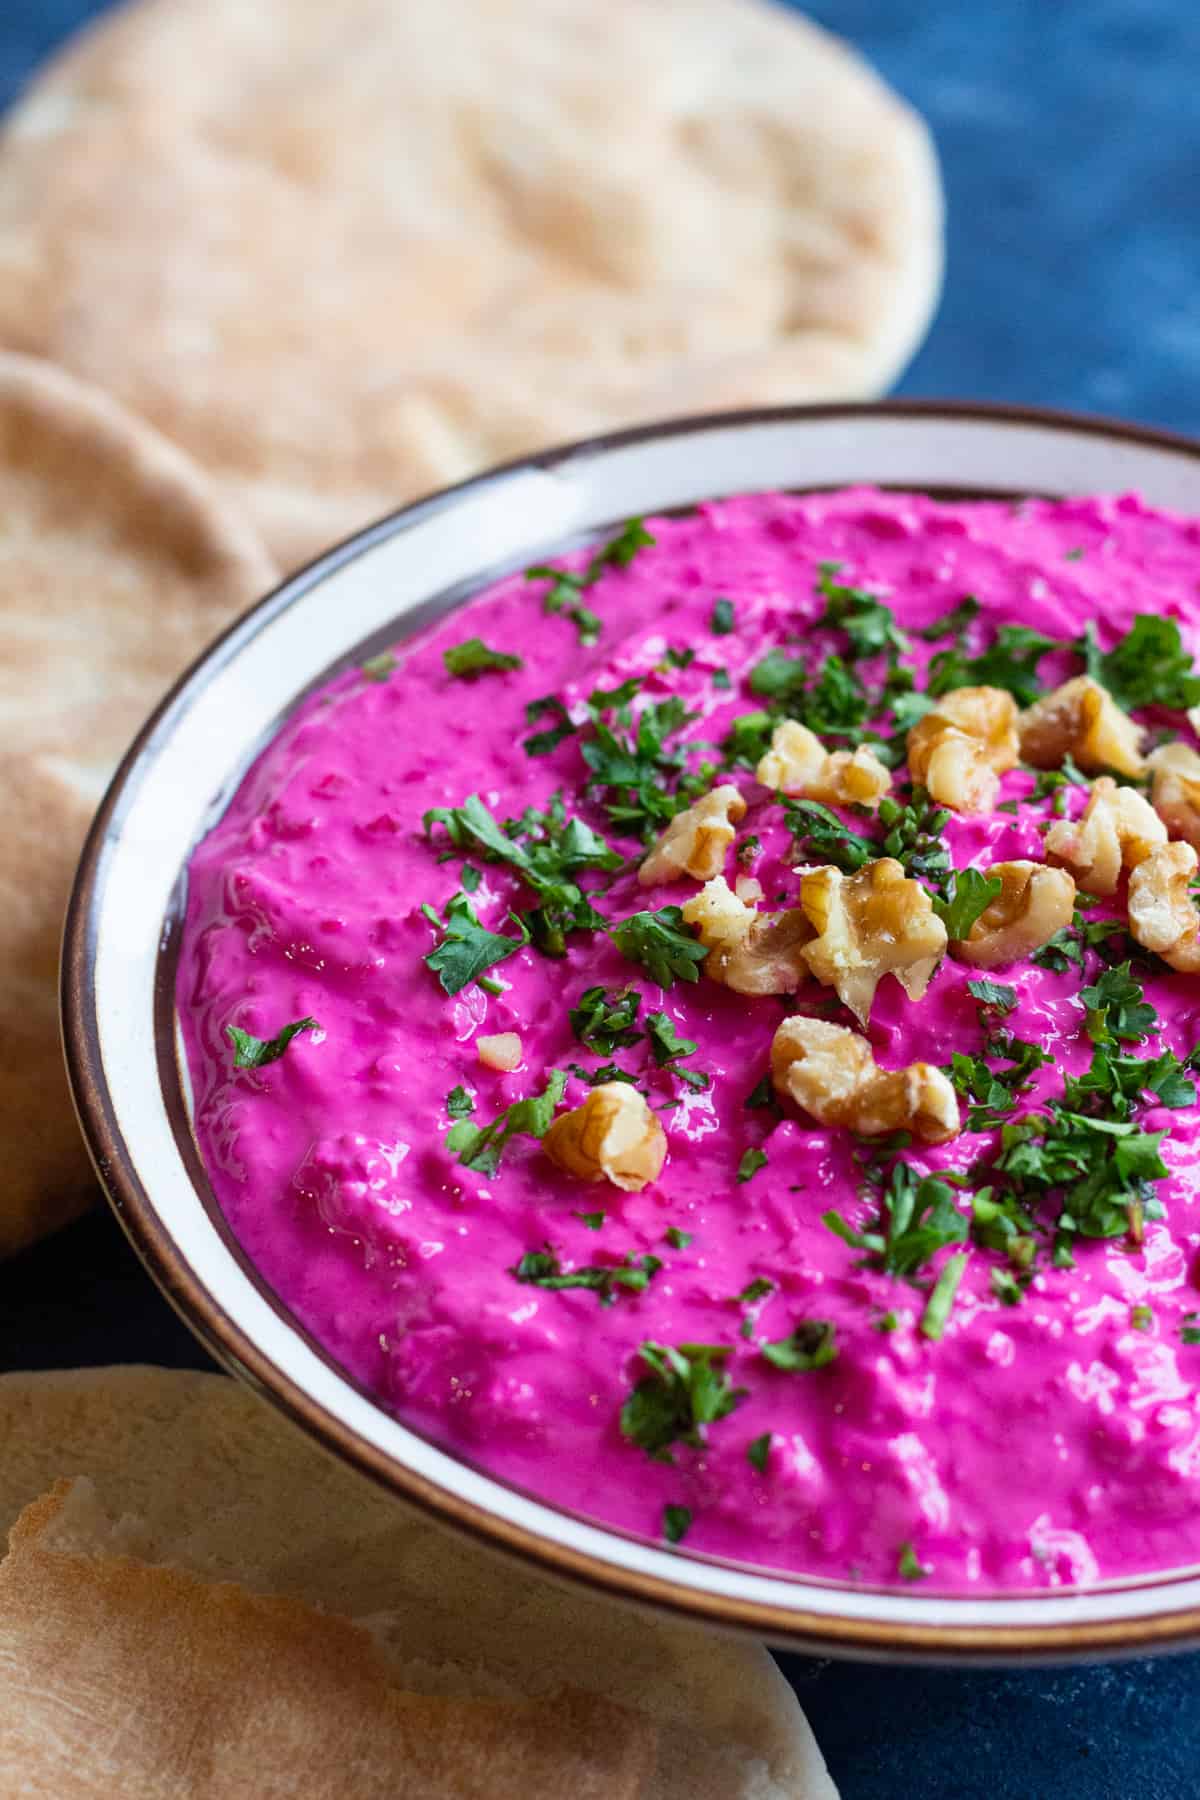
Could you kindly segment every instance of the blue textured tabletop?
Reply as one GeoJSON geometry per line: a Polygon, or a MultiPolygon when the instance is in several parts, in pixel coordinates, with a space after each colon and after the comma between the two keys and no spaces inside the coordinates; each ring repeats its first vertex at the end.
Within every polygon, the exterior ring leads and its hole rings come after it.
{"type": "MultiPolygon", "coordinates": [[[[965,0],[930,7],[925,0],[818,0],[806,10],[858,44],[931,121],[943,160],[949,206],[949,264],[942,311],[901,392],[1057,404],[1200,432],[1200,104],[1200,6],[1193,0],[965,0]]],[[[902,1671],[784,1659],[846,1800],[1051,1800],[1193,1800],[1199,1795],[1200,1657],[1172,1661],[1014,1674],[902,1671]]],[[[126,1360],[202,1365],[205,1356],[148,1285],[109,1218],[98,1214],[0,1272],[0,1368],[126,1360]]],[[[39,59],[96,6],[85,0],[2,0],[0,7],[0,105],[11,97],[39,59]]]]}

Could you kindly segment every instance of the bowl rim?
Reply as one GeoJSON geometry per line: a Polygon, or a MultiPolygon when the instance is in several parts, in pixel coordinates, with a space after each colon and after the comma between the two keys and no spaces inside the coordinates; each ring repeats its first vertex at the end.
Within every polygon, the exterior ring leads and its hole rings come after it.
{"type": "MultiPolygon", "coordinates": [[[[794,1649],[859,1658],[986,1663],[1053,1661],[1180,1648],[1200,1640],[1200,1606],[1077,1623],[936,1625],[849,1618],[689,1588],[647,1571],[621,1567],[494,1513],[399,1462],[332,1414],[253,1340],[186,1260],[152,1203],[117,1121],[101,1052],[94,986],[94,914],[102,889],[103,857],[121,801],[153,754],[175,711],[270,622],[349,561],[471,495],[530,471],[545,471],[631,445],[764,425],[879,418],[1045,427],[1163,450],[1200,461],[1200,441],[1177,432],[1069,410],[979,402],[898,399],[888,401],[778,406],[685,416],[596,435],[510,460],[392,511],[301,567],[239,616],[193,660],[137,732],[111,780],[85,839],[65,918],[60,973],[60,1003],[64,1053],[73,1103],[99,1182],[142,1264],[191,1331],[220,1364],[244,1380],[324,1447],[430,1517],[552,1577],[569,1579],[616,1600],[640,1603],[687,1620],[748,1632],[794,1649]]],[[[1134,1583],[1150,1594],[1163,1584],[1152,1575],[1134,1583]]]]}

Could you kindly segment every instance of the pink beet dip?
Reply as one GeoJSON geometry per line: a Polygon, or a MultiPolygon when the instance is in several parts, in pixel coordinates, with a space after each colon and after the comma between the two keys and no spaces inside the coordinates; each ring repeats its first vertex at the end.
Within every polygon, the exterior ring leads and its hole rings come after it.
{"type": "MultiPolygon", "coordinates": [[[[200,1149],[219,1205],[247,1254],[297,1318],[386,1409],[491,1474],[567,1509],[692,1550],[822,1577],[980,1592],[1089,1582],[1200,1561],[1200,1310],[1195,1091],[1185,1060],[1200,1039],[1200,977],[1175,972],[1125,936],[1124,891],[1078,915],[1057,953],[984,972],[947,957],[919,1002],[884,977],[868,1025],[879,1064],[955,1067],[963,1130],[945,1145],[868,1145],[773,1098],[766,1078],[772,1034],[792,1009],[854,1025],[829,988],[750,998],[708,980],[695,958],[665,987],[606,927],[687,901],[699,882],[640,887],[637,860],[664,827],[680,777],[736,782],[747,803],[724,873],[758,880],[764,909],[797,904],[797,867],[830,860],[753,772],[767,712],[807,719],[829,748],[891,739],[897,807],[911,807],[902,740],[928,683],[1015,682],[1024,703],[1083,670],[1082,630],[1100,677],[1134,695],[1149,737],[1194,739],[1185,718],[1200,618],[1200,526],[1125,498],[958,504],[862,489],[815,496],[752,495],[661,518],[555,560],[574,580],[516,574],[305,702],[265,749],[192,859],[177,989],[200,1149]],[[589,1074],[611,1065],[643,1090],[668,1136],[662,1175],[638,1192],[567,1176],[527,1129],[491,1145],[478,1132],[528,1096],[550,1096],[516,1120],[536,1128],[587,1098],[589,1074]],[[522,856],[548,831],[591,924],[556,935],[555,904],[461,823],[471,795],[522,856]],[[888,1237],[889,1198],[947,1170],[929,1242],[888,1237]],[[479,929],[518,942],[541,899],[534,939],[468,977],[479,929]],[[516,1032],[521,1062],[509,1073],[484,1066],[476,1040],[516,1032]],[[1013,992],[999,1015],[969,991],[984,973],[1013,992]],[[1065,1134],[1080,1153],[1054,1181],[1046,1151],[1065,1134]],[[1152,1075],[1129,1069],[1115,1094],[1113,1060],[1163,1058],[1152,1075]],[[561,849],[569,820],[580,820],[583,865],[561,849]],[[1088,1093],[1073,1087],[1106,1048],[1110,1061],[1088,1093]],[[638,752],[637,724],[649,706],[658,725],[638,752]]],[[[1022,766],[1003,775],[996,811],[935,819],[909,873],[946,891],[945,849],[956,868],[1042,855],[1046,820],[1083,810],[1083,778],[1051,783],[1022,766]]],[[[878,820],[842,809],[843,846],[887,835],[878,820]]],[[[668,941],[691,934],[668,914],[668,941]]]]}

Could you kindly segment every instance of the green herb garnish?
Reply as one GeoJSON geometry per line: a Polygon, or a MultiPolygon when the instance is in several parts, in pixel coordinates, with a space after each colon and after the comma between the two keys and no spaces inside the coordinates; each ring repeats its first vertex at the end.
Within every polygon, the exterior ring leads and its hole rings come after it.
{"type": "Polygon", "coordinates": [[[543,597],[543,608],[549,614],[565,614],[575,623],[582,644],[594,643],[599,635],[602,621],[581,603],[581,595],[598,581],[607,568],[626,568],[641,549],[657,542],[638,517],[629,520],[618,534],[598,551],[580,574],[548,564],[533,565],[525,570],[526,580],[546,580],[550,584],[543,597]]]}
{"type": "Polygon", "coordinates": [[[906,1541],[899,1549],[897,1566],[899,1575],[906,1581],[915,1581],[925,1579],[931,1571],[920,1562],[911,1543],[906,1541]]]}
{"type": "Polygon", "coordinates": [[[736,1179],[738,1183],[748,1182],[756,1172],[767,1165],[768,1159],[765,1153],[759,1148],[750,1148],[745,1151],[740,1159],[736,1174],[736,1179]]]}
{"type": "Polygon", "coordinates": [[[929,1339],[938,1340],[942,1337],[968,1258],[962,1253],[949,1257],[943,1265],[931,1291],[920,1321],[920,1331],[929,1339]]]}
{"type": "Polygon", "coordinates": [[[548,1129],[557,1106],[562,1098],[567,1078],[564,1071],[555,1070],[550,1073],[546,1088],[541,1094],[528,1096],[513,1103],[488,1124],[481,1126],[464,1119],[452,1126],[445,1138],[445,1146],[461,1164],[484,1175],[493,1176],[498,1172],[505,1148],[515,1136],[524,1135],[540,1140],[548,1129]]]}
{"type": "Polygon", "coordinates": [[[733,604],[728,598],[717,598],[714,603],[710,623],[710,629],[714,635],[729,635],[734,630],[735,616],[733,604]]]}
{"type": "Polygon", "coordinates": [[[787,1372],[807,1372],[826,1366],[838,1356],[835,1326],[828,1320],[799,1321],[786,1338],[773,1342],[760,1342],[759,1349],[764,1358],[778,1368],[787,1372]]]}
{"type": "Polygon", "coordinates": [[[238,1068],[259,1068],[274,1062],[281,1057],[297,1034],[320,1029],[317,1020],[309,1016],[284,1026],[274,1038],[262,1039],[232,1024],[226,1026],[225,1031],[234,1048],[233,1067],[238,1068]]]}
{"type": "Polygon", "coordinates": [[[641,1033],[638,1023],[641,995],[632,989],[610,997],[602,986],[594,986],[584,991],[576,1007],[568,1014],[575,1037],[592,1053],[603,1056],[639,1041],[641,1033]]]}
{"type": "Polygon", "coordinates": [[[556,1255],[546,1252],[527,1252],[510,1272],[520,1282],[552,1291],[583,1289],[595,1292],[601,1304],[612,1304],[618,1289],[636,1292],[644,1292],[652,1278],[663,1266],[660,1259],[652,1255],[626,1259],[626,1263],[615,1265],[583,1266],[564,1272],[556,1255]]]}
{"type": "Polygon", "coordinates": [[[368,680],[380,683],[386,681],[399,665],[397,657],[392,652],[382,652],[369,658],[360,665],[360,673],[368,680]]]}
{"type": "Polygon", "coordinates": [[[698,982],[700,966],[708,952],[684,927],[682,912],[678,907],[669,906],[654,910],[641,911],[611,927],[611,938],[623,955],[643,966],[653,981],[663,988],[670,988],[676,978],[690,982],[698,982]]]}
{"type": "Polygon", "coordinates": [[[1001,893],[1003,884],[999,877],[987,877],[977,869],[968,867],[952,872],[947,899],[933,898],[933,909],[946,927],[947,935],[953,941],[965,940],[976,923],[989,906],[1001,893]]]}
{"type": "Polygon", "coordinates": [[[443,931],[441,941],[423,960],[437,975],[444,992],[449,995],[455,994],[490,968],[530,942],[531,934],[520,918],[513,913],[508,914],[521,935],[516,938],[492,932],[481,925],[466,895],[456,894],[447,904],[444,922],[432,908],[425,909],[430,922],[443,931]]]}
{"type": "Polygon", "coordinates": [[[575,734],[577,728],[572,722],[567,707],[555,696],[544,696],[527,703],[525,711],[527,723],[531,724],[541,717],[550,717],[556,722],[525,739],[522,746],[529,756],[541,756],[549,754],[565,739],[575,734]]]}
{"type": "Polygon", "coordinates": [[[446,1110],[449,1117],[456,1120],[471,1117],[475,1109],[474,1099],[468,1090],[462,1085],[458,1085],[449,1092],[446,1102],[446,1110]]]}
{"type": "Polygon", "coordinates": [[[690,1528],[693,1516],[689,1508],[681,1505],[668,1504],[663,1507],[663,1535],[667,1542],[674,1544],[682,1540],[690,1528]]]}
{"type": "Polygon", "coordinates": [[[726,1345],[685,1344],[675,1347],[645,1341],[637,1353],[650,1372],[639,1380],[620,1410],[620,1427],[624,1436],[657,1460],[672,1462],[671,1447],[678,1441],[697,1447],[703,1445],[705,1427],[731,1413],[747,1390],[733,1387],[723,1365],[731,1351],[726,1345]]]}
{"type": "Polygon", "coordinates": [[[749,1442],[746,1453],[748,1461],[759,1473],[765,1473],[768,1461],[772,1439],[772,1433],[767,1431],[749,1442]]]}
{"type": "Polygon", "coordinates": [[[1129,632],[1107,653],[1100,652],[1093,627],[1088,627],[1076,646],[1085,659],[1088,673],[1108,690],[1119,707],[1126,711],[1154,705],[1182,711],[1200,703],[1200,682],[1191,657],[1184,648],[1178,624],[1171,618],[1155,614],[1138,614],[1129,632]]]}
{"type": "Polygon", "coordinates": [[[683,1230],[677,1227],[672,1226],[667,1228],[665,1235],[666,1242],[673,1248],[682,1250],[688,1247],[693,1240],[694,1234],[683,1230]]]}
{"type": "Polygon", "coordinates": [[[452,677],[465,678],[492,671],[510,671],[524,668],[523,660],[519,655],[493,650],[477,637],[473,637],[443,651],[443,661],[448,672],[452,677]]]}

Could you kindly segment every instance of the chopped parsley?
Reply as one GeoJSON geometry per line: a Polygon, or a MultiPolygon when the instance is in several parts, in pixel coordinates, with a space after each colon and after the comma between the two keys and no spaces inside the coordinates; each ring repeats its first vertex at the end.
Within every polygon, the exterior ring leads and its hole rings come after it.
{"type": "Polygon", "coordinates": [[[1190,1311],[1183,1315],[1180,1327],[1180,1341],[1185,1345],[1192,1346],[1200,1344],[1200,1312],[1190,1311]]]}
{"type": "Polygon", "coordinates": [[[760,1148],[750,1148],[745,1151],[740,1159],[736,1174],[737,1183],[747,1183],[757,1171],[766,1166],[769,1160],[766,1155],[760,1148]]]}
{"type": "Polygon", "coordinates": [[[665,1241],[674,1249],[685,1249],[692,1243],[694,1234],[683,1230],[677,1227],[671,1226],[665,1232],[665,1241]]]}
{"type": "Polygon", "coordinates": [[[910,802],[903,804],[889,794],[880,803],[877,815],[887,831],[877,854],[899,860],[909,878],[921,880],[936,890],[941,891],[951,870],[951,861],[943,834],[951,815],[949,811],[936,806],[922,787],[913,786],[910,802]]]}
{"type": "Polygon", "coordinates": [[[869,592],[839,583],[835,579],[841,565],[828,562],[818,565],[817,590],[827,602],[820,624],[842,629],[848,637],[852,654],[856,658],[870,657],[881,653],[896,654],[905,652],[911,647],[909,638],[898,626],[890,609],[869,592]]]}
{"type": "Polygon", "coordinates": [[[900,1547],[897,1563],[898,1573],[902,1579],[910,1582],[925,1579],[931,1571],[918,1558],[911,1542],[905,1542],[900,1547]]]}
{"type": "Polygon", "coordinates": [[[955,941],[965,940],[978,920],[1002,891],[1003,883],[999,877],[987,877],[978,869],[968,867],[952,872],[949,878],[947,898],[933,898],[933,910],[945,925],[948,937],[955,941]]]}
{"type": "Polygon", "coordinates": [[[593,986],[584,991],[577,1006],[569,1011],[569,1017],[575,1037],[593,1054],[605,1056],[620,1048],[627,1047],[640,1040],[641,1031],[637,1021],[642,996],[632,989],[610,998],[602,986],[593,986]]]}
{"type": "Polygon", "coordinates": [[[1033,963],[1057,973],[1065,973],[1073,966],[1083,969],[1087,952],[1092,951],[1107,965],[1142,956],[1141,949],[1129,933],[1123,921],[1113,916],[1087,921],[1076,906],[1071,925],[1061,928],[1040,948],[1031,952],[1030,959],[1033,963]]]}
{"type": "Polygon", "coordinates": [[[672,1021],[666,1013],[650,1013],[645,1020],[646,1033],[654,1060],[658,1067],[666,1069],[694,1090],[705,1091],[711,1086],[711,1076],[704,1072],[683,1067],[681,1059],[694,1054],[698,1047],[695,1041],[679,1037],[672,1021]]]}
{"type": "Polygon", "coordinates": [[[488,1124],[480,1126],[463,1119],[451,1127],[444,1140],[445,1146],[463,1166],[492,1177],[498,1172],[505,1149],[513,1138],[521,1134],[540,1140],[548,1129],[564,1091],[567,1077],[563,1071],[555,1070],[550,1073],[546,1088],[541,1094],[528,1096],[513,1103],[488,1124]]]}
{"type": "Polygon", "coordinates": [[[960,603],[927,626],[919,630],[916,635],[927,641],[936,641],[953,635],[962,645],[968,629],[980,613],[980,604],[974,596],[965,596],[960,603]]]}
{"type": "Polygon", "coordinates": [[[1082,989],[1080,996],[1087,1010],[1087,1029],[1092,1041],[1099,1045],[1142,1040],[1157,1027],[1158,1020],[1154,1008],[1144,1001],[1143,988],[1132,978],[1130,962],[1103,971],[1095,983],[1082,989]]]}
{"type": "Polygon", "coordinates": [[[386,681],[399,665],[397,657],[392,652],[383,652],[369,658],[360,665],[360,673],[368,680],[379,683],[386,681]]]}
{"type": "Polygon", "coordinates": [[[847,873],[856,872],[879,855],[878,847],[872,840],[857,833],[844,823],[827,807],[815,801],[783,799],[785,822],[793,837],[796,854],[805,860],[834,866],[847,873]]]}
{"type": "Polygon", "coordinates": [[[645,705],[634,723],[623,687],[612,692],[592,694],[593,734],[582,741],[580,751],[590,771],[589,786],[603,792],[605,809],[614,828],[624,835],[640,837],[646,842],[709,785],[715,766],[705,762],[692,772],[686,766],[692,746],[682,741],[669,748],[667,743],[695,718],[678,695],[645,705]]]}
{"type": "Polygon", "coordinates": [[[920,1331],[931,1340],[939,1340],[942,1336],[968,1259],[965,1254],[959,1253],[948,1258],[941,1268],[927,1302],[920,1321],[920,1331]]]}
{"type": "Polygon", "coordinates": [[[594,1231],[600,1230],[604,1225],[606,1216],[603,1211],[593,1211],[591,1212],[576,1212],[572,1214],[588,1229],[594,1231]]]}
{"type": "Polygon", "coordinates": [[[714,635],[729,635],[734,630],[735,616],[733,604],[728,598],[717,598],[714,603],[710,621],[710,629],[714,635]]]}
{"type": "Polygon", "coordinates": [[[676,978],[690,982],[698,982],[700,966],[708,952],[685,928],[681,910],[673,905],[655,910],[641,911],[611,927],[611,936],[618,950],[630,960],[640,963],[654,982],[668,990],[676,978]]]}
{"type": "Polygon", "coordinates": [[[1003,1018],[1017,1006],[1017,993],[1013,986],[993,981],[988,977],[968,980],[968,991],[977,1002],[981,1014],[985,1012],[1003,1018]]]}
{"type": "Polygon", "coordinates": [[[1000,627],[993,642],[976,657],[968,657],[959,648],[936,652],[929,662],[927,689],[935,697],[964,686],[984,685],[1007,689],[1022,707],[1029,707],[1039,694],[1038,663],[1049,651],[1065,647],[1041,633],[1024,626],[1009,624],[1000,627]]]}
{"type": "Polygon", "coordinates": [[[486,672],[519,670],[525,665],[519,655],[494,650],[477,637],[473,637],[443,651],[443,660],[448,673],[454,678],[468,678],[486,672]]]}
{"type": "Polygon", "coordinates": [[[699,1448],[705,1441],[705,1428],[733,1411],[747,1390],[733,1387],[724,1365],[731,1351],[727,1346],[690,1343],[674,1347],[645,1341],[637,1353],[650,1372],[637,1382],[620,1410],[620,1428],[624,1436],[656,1460],[672,1462],[671,1447],[679,1441],[699,1448]]]}
{"type": "Polygon", "coordinates": [[[1152,1330],[1154,1321],[1154,1315],[1150,1306],[1144,1303],[1138,1303],[1131,1308],[1130,1317],[1130,1323],[1133,1328],[1143,1332],[1148,1332],[1152,1330]]]}
{"type": "Polygon", "coordinates": [[[456,1120],[471,1117],[475,1109],[474,1099],[468,1090],[462,1085],[458,1085],[449,1092],[446,1102],[446,1110],[449,1117],[456,1120]]]}
{"type": "Polygon", "coordinates": [[[526,580],[546,580],[549,585],[543,597],[543,608],[549,614],[565,614],[576,625],[582,645],[594,643],[600,634],[601,620],[582,603],[582,594],[597,582],[608,568],[626,568],[642,548],[651,546],[657,541],[645,528],[641,518],[631,518],[617,535],[595,553],[582,572],[578,573],[544,564],[530,566],[525,571],[526,580]]]}
{"type": "Polygon", "coordinates": [[[881,1191],[882,1210],[877,1221],[865,1231],[851,1227],[835,1209],[825,1212],[821,1222],[852,1247],[865,1250],[869,1259],[890,1274],[912,1278],[944,1246],[965,1241],[969,1227],[968,1220],[955,1203],[953,1186],[936,1176],[917,1177],[910,1164],[896,1160],[881,1191]]]}
{"type": "Polygon", "coordinates": [[[1200,680],[1190,655],[1184,649],[1178,624],[1171,618],[1154,614],[1138,614],[1129,632],[1109,652],[1100,652],[1094,626],[1089,623],[1076,647],[1084,657],[1088,673],[1108,690],[1119,707],[1126,711],[1153,705],[1184,711],[1200,702],[1200,680]]]}
{"type": "Polygon", "coordinates": [[[262,1039],[232,1024],[225,1026],[226,1035],[234,1047],[233,1067],[238,1068],[259,1068],[275,1062],[283,1055],[294,1038],[300,1033],[320,1029],[316,1019],[309,1016],[285,1025],[273,1039],[262,1039]]]}
{"type": "Polygon", "coordinates": [[[765,1473],[768,1461],[772,1439],[772,1433],[768,1431],[750,1441],[746,1451],[747,1459],[758,1472],[765,1473]]]}
{"type": "Polygon", "coordinates": [[[626,1259],[625,1263],[614,1265],[582,1266],[564,1272],[557,1256],[548,1251],[526,1252],[511,1272],[517,1281],[553,1291],[583,1289],[595,1292],[601,1304],[612,1304],[619,1289],[636,1292],[644,1292],[653,1277],[663,1266],[660,1259],[652,1255],[626,1259]]]}
{"type": "Polygon", "coordinates": [[[531,724],[544,717],[552,718],[555,722],[524,740],[522,746],[528,755],[537,757],[549,754],[565,739],[575,734],[577,728],[572,722],[568,709],[558,697],[549,695],[528,702],[525,710],[527,723],[531,724]]]}
{"type": "Polygon", "coordinates": [[[529,808],[517,819],[501,824],[477,795],[471,795],[459,807],[429,809],[422,819],[428,836],[436,825],[445,830],[454,849],[482,852],[489,861],[506,863],[539,896],[540,904],[527,915],[524,928],[543,954],[564,955],[567,937],[575,931],[601,929],[606,923],[573,877],[586,870],[613,871],[621,866],[623,858],[579,818],[566,818],[560,795],[556,795],[545,813],[529,808]]]}
{"type": "Polygon", "coordinates": [[[835,1326],[829,1320],[798,1321],[787,1338],[772,1342],[761,1342],[758,1347],[763,1357],[777,1368],[786,1372],[807,1372],[823,1367],[835,1360],[838,1354],[835,1326]]]}
{"type": "Polygon", "coordinates": [[[457,893],[448,903],[443,921],[431,907],[423,909],[432,924],[443,932],[440,942],[423,959],[437,976],[444,992],[451,996],[481,976],[484,972],[530,942],[531,933],[515,913],[509,915],[521,935],[516,938],[493,932],[481,925],[467,897],[457,893]]]}
{"type": "Polygon", "coordinates": [[[667,1542],[674,1544],[680,1542],[691,1527],[693,1514],[685,1505],[668,1504],[663,1507],[663,1535],[667,1542]]]}

